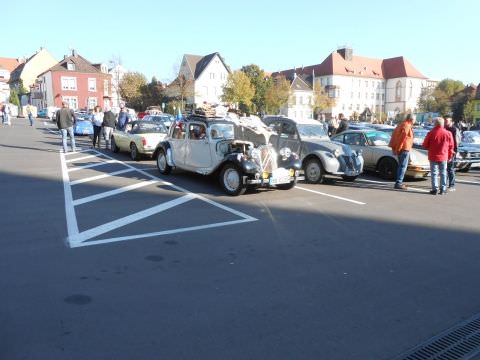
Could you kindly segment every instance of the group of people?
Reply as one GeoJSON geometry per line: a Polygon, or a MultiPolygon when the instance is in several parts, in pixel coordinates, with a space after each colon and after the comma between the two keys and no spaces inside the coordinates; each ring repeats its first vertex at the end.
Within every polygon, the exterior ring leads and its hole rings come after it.
{"type": "MultiPolygon", "coordinates": [[[[121,130],[125,129],[127,123],[131,121],[131,117],[125,106],[121,105],[118,117],[112,112],[110,107],[106,105],[104,113],[100,106],[95,106],[91,115],[90,116],[94,131],[92,141],[92,148],[100,148],[100,144],[102,136],[105,138],[105,148],[110,149],[110,141],[113,131],[116,126],[121,130]]],[[[71,141],[71,145],[72,151],[76,151],[75,139],[74,134],[73,127],[75,120],[75,115],[73,110],[69,108],[69,103],[63,100],[61,109],[58,110],[56,114],[56,122],[62,136],[62,144],[64,152],[68,152],[68,147],[67,140],[69,135],[71,141]]]]}
{"type": "Polygon", "coordinates": [[[322,118],[320,121],[323,125],[326,132],[329,136],[332,136],[341,132],[348,130],[349,126],[349,122],[346,118],[343,113],[339,113],[338,118],[336,116],[332,118],[329,122],[329,124],[326,123],[324,119],[324,115],[322,113],[322,118]]]}
{"type": "Polygon", "coordinates": [[[6,103],[4,104],[0,104],[0,115],[2,118],[2,124],[5,125],[11,125],[11,111],[10,106],[6,103]]]}
{"type": "MultiPolygon", "coordinates": [[[[431,179],[431,187],[430,194],[435,195],[445,195],[450,191],[455,191],[455,159],[458,143],[458,136],[460,130],[456,128],[451,117],[438,117],[434,119],[434,127],[426,136],[422,145],[428,152],[428,158],[430,163],[431,179]]],[[[416,120],[412,115],[408,114],[405,120],[398,125],[393,132],[389,145],[392,149],[393,154],[397,155],[398,159],[398,165],[394,189],[406,190],[407,186],[403,182],[404,177],[408,166],[410,152],[413,146],[413,126],[416,120]]]]}

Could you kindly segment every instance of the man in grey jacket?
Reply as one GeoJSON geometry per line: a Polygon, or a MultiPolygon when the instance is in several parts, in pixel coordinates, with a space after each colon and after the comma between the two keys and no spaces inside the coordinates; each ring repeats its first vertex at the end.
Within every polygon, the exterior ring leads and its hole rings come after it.
{"type": "Polygon", "coordinates": [[[68,102],[62,100],[62,108],[56,112],[56,120],[57,126],[61,133],[62,137],[63,151],[64,153],[68,152],[67,139],[67,132],[70,137],[71,143],[72,151],[77,151],[75,144],[74,134],[73,129],[73,124],[75,120],[74,114],[73,110],[69,109],[68,102]]]}

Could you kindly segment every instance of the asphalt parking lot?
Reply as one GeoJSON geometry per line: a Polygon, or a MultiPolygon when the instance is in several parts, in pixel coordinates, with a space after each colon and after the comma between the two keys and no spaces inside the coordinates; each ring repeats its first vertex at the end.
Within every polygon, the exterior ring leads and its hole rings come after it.
{"type": "Polygon", "coordinates": [[[480,271],[479,253],[480,169],[458,174],[457,191],[446,196],[431,196],[429,180],[408,181],[409,191],[393,190],[393,184],[367,173],[353,183],[331,180],[319,185],[301,183],[289,191],[262,189],[237,197],[225,196],[214,178],[174,171],[170,176],[160,176],[153,160],[131,161],[127,155],[89,149],[88,138],[76,138],[81,150],[75,153],[60,154],[60,140],[52,124],[37,120],[35,128],[28,127],[26,119],[16,119],[13,126],[0,128],[2,200],[0,269],[5,275],[0,282],[5,304],[0,312],[0,359],[132,359],[392,359],[427,339],[480,312],[480,291],[476,285],[480,271]]]}

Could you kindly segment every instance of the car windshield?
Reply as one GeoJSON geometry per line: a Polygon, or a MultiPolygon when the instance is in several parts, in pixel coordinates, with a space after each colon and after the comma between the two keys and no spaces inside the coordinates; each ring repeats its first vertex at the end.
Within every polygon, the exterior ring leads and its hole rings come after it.
{"type": "Polygon", "coordinates": [[[297,128],[299,133],[302,138],[305,137],[326,137],[327,135],[323,127],[319,124],[297,124],[297,128]]]}
{"type": "Polygon", "coordinates": [[[463,142],[468,143],[480,144],[480,132],[474,131],[468,131],[463,133],[463,142]]]}
{"type": "Polygon", "coordinates": [[[419,129],[414,129],[414,141],[413,139],[414,144],[420,145],[424,143],[423,142],[428,132],[427,130],[419,129]]]}
{"type": "Polygon", "coordinates": [[[137,122],[133,127],[132,132],[139,134],[150,133],[166,133],[167,131],[164,125],[160,123],[151,122],[147,122],[146,121],[142,122],[137,122]]]}
{"type": "Polygon", "coordinates": [[[221,123],[223,124],[214,124],[210,126],[210,130],[211,138],[214,139],[233,139],[234,137],[234,129],[233,124],[227,124],[221,123]]]}
{"type": "Polygon", "coordinates": [[[391,137],[391,135],[387,133],[380,131],[368,131],[370,132],[365,132],[366,137],[369,144],[369,145],[374,146],[383,146],[388,145],[391,137]]]}

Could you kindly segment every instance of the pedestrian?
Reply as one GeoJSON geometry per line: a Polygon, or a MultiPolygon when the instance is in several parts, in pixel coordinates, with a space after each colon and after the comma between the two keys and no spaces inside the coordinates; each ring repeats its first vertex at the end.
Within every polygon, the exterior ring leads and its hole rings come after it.
{"type": "Polygon", "coordinates": [[[131,117],[123,103],[120,106],[120,111],[118,115],[118,126],[120,130],[124,130],[126,126],[127,123],[131,121],[131,117]]]}
{"type": "Polygon", "coordinates": [[[413,132],[413,125],[415,122],[415,118],[411,114],[407,114],[406,118],[395,128],[392,134],[389,145],[392,149],[392,153],[398,157],[398,165],[396,177],[396,181],[394,187],[396,189],[406,190],[407,186],[403,182],[408,165],[411,150],[413,146],[413,141],[414,137],[413,132]]]}
{"type": "Polygon", "coordinates": [[[69,108],[68,101],[62,101],[62,107],[57,111],[56,116],[56,120],[57,126],[61,133],[62,137],[63,152],[66,153],[68,152],[67,139],[67,133],[70,137],[71,143],[71,147],[73,152],[77,151],[75,144],[74,134],[73,130],[73,126],[75,119],[73,110],[69,108]]]}
{"type": "Polygon", "coordinates": [[[33,120],[33,108],[31,104],[30,103],[26,106],[26,110],[30,124],[30,126],[33,126],[34,121],[33,120]]]}
{"type": "Polygon", "coordinates": [[[10,107],[8,103],[5,103],[3,106],[2,113],[3,111],[3,124],[6,125],[11,125],[11,111],[10,107]]]}
{"type": "Polygon", "coordinates": [[[444,128],[444,119],[438,116],[434,121],[434,127],[426,136],[423,143],[423,147],[428,150],[428,158],[430,162],[432,188],[429,194],[437,195],[438,191],[440,195],[447,195],[447,161],[451,160],[453,156],[454,142],[452,134],[444,128]],[[439,190],[438,177],[440,174],[440,192],[439,190]]]}
{"type": "Polygon", "coordinates": [[[92,138],[93,146],[91,147],[96,148],[94,147],[100,148],[101,139],[102,127],[103,123],[104,115],[100,106],[94,106],[94,110],[91,116],[91,120],[93,125],[93,140],[92,138]]]}
{"type": "Polygon", "coordinates": [[[107,105],[105,108],[106,111],[104,112],[103,121],[103,130],[106,144],[105,148],[110,150],[111,143],[110,145],[110,140],[112,136],[113,132],[114,127],[115,129],[116,123],[116,118],[115,114],[111,111],[111,108],[107,105]]]}
{"type": "Polygon", "coordinates": [[[343,113],[340,113],[339,116],[339,123],[338,128],[336,132],[336,133],[340,133],[344,131],[348,130],[349,126],[348,120],[345,118],[343,113]]]}
{"type": "Polygon", "coordinates": [[[339,123],[337,118],[336,116],[332,118],[331,118],[329,122],[329,135],[331,136],[335,135],[339,126],[339,123]]]}
{"type": "Polygon", "coordinates": [[[455,158],[457,151],[458,145],[461,141],[461,131],[455,125],[451,117],[444,117],[445,125],[445,129],[451,133],[454,141],[453,156],[447,162],[448,189],[448,191],[455,191],[455,158]]]}

